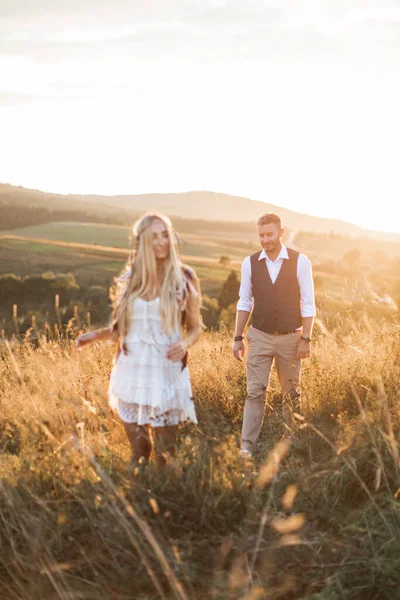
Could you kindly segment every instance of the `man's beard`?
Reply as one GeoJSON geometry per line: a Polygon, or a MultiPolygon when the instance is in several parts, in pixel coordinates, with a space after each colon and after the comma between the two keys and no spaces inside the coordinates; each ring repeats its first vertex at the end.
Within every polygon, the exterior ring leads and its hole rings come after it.
{"type": "Polygon", "coordinates": [[[276,250],[278,246],[279,241],[275,241],[273,242],[269,242],[263,245],[263,248],[267,251],[269,251],[276,250]]]}

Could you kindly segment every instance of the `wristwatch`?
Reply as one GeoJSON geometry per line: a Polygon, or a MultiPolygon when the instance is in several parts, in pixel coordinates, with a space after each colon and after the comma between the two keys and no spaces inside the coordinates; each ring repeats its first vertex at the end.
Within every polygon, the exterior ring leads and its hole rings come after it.
{"type": "Polygon", "coordinates": [[[244,337],[242,336],[235,336],[234,340],[235,342],[239,341],[243,341],[244,337]]]}
{"type": "Polygon", "coordinates": [[[299,338],[307,343],[310,343],[312,340],[312,338],[303,336],[302,336],[299,338]]]}

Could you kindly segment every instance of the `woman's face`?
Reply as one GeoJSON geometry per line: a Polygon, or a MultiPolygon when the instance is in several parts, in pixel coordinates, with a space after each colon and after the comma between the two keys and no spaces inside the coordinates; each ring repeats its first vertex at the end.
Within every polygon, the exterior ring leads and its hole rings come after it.
{"type": "Polygon", "coordinates": [[[156,260],[163,260],[169,257],[169,241],[168,232],[166,226],[162,221],[158,219],[154,219],[152,223],[152,239],[153,249],[155,254],[156,260]]]}

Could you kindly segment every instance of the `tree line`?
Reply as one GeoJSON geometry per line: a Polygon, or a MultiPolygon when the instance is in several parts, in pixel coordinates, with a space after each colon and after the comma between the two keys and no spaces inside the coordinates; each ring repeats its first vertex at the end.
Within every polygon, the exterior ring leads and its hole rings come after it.
{"type": "MultiPolygon", "coordinates": [[[[9,200],[0,200],[0,231],[18,229],[53,222],[86,222],[112,225],[129,226],[140,216],[137,212],[120,209],[112,213],[95,206],[96,213],[81,209],[52,209],[41,205],[16,203],[9,200]]],[[[247,234],[254,237],[255,233],[255,227],[253,223],[245,222],[232,222],[210,221],[199,219],[193,219],[176,216],[171,216],[172,221],[177,231],[182,234],[189,233],[206,233],[234,232],[240,234],[247,234]]],[[[237,245],[237,240],[231,240],[231,246],[237,245]]],[[[253,246],[254,240],[248,242],[249,248],[253,246]]],[[[225,240],[225,244],[229,245],[229,241],[225,240]]]]}
{"type": "MultiPolygon", "coordinates": [[[[39,329],[57,326],[65,329],[73,319],[78,324],[101,326],[109,321],[110,313],[109,289],[102,286],[80,286],[72,273],[54,273],[50,271],[37,276],[28,275],[21,278],[13,273],[0,275],[0,327],[7,338],[15,333],[24,334],[32,328],[32,324],[39,329]]],[[[208,328],[218,328],[221,323],[230,328],[234,325],[237,298],[240,284],[236,272],[232,270],[223,284],[218,298],[203,295],[202,300],[204,325],[208,328]]]]}
{"type": "Polygon", "coordinates": [[[6,202],[0,202],[0,231],[16,229],[53,222],[63,222],[67,221],[78,222],[86,222],[99,223],[113,225],[126,225],[126,219],[124,222],[121,217],[108,215],[94,214],[88,212],[76,210],[54,210],[44,207],[32,205],[19,205],[6,202]]]}
{"type": "Polygon", "coordinates": [[[14,333],[24,334],[32,325],[32,318],[39,329],[49,325],[63,327],[67,325],[72,318],[84,319],[90,323],[105,323],[110,315],[109,290],[101,286],[80,287],[72,273],[58,273],[48,272],[38,276],[30,276],[20,277],[14,274],[0,275],[0,326],[7,337],[14,333]]]}

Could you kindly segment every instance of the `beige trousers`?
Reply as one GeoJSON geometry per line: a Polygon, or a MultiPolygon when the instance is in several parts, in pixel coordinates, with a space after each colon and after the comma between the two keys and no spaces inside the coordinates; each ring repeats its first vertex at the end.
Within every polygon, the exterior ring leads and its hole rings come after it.
{"type": "Polygon", "coordinates": [[[274,359],[280,384],[285,396],[291,400],[297,399],[300,395],[297,387],[300,380],[300,360],[296,360],[296,354],[301,332],[300,330],[290,334],[282,335],[267,334],[251,326],[248,333],[247,378],[247,397],[245,402],[242,429],[242,447],[249,450],[253,451],[262,427],[266,392],[268,388],[271,369],[274,359]]]}

